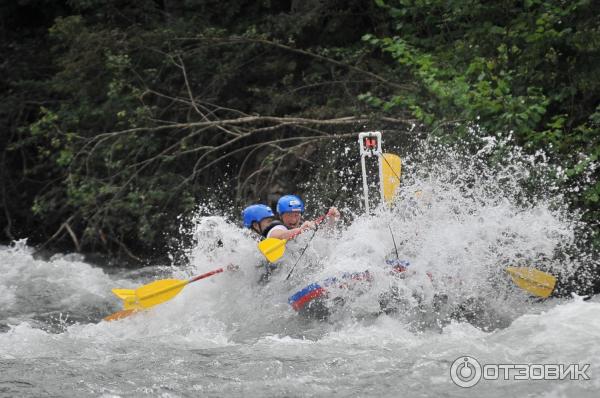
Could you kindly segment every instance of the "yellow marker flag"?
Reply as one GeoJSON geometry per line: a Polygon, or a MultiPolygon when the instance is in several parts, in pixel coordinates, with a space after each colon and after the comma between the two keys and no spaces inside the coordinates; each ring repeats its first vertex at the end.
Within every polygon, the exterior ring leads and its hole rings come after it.
{"type": "Polygon", "coordinates": [[[393,201],[397,189],[400,183],[401,169],[401,160],[398,155],[386,153],[382,155],[382,174],[384,198],[385,202],[389,204],[393,201]]]}

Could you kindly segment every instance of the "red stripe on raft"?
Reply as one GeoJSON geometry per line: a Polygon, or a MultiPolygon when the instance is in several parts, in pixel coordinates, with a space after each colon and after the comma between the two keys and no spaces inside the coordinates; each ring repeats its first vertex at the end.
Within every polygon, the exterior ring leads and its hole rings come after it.
{"type": "Polygon", "coordinates": [[[315,298],[319,297],[327,292],[324,288],[319,287],[305,295],[291,305],[297,311],[298,311],[303,308],[305,304],[315,298]]]}

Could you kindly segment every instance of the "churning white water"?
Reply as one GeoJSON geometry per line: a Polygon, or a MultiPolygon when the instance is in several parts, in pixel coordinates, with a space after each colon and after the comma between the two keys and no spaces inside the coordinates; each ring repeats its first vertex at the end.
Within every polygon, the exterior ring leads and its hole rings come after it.
{"type": "Polygon", "coordinates": [[[4,396],[218,396],[235,397],[388,396],[550,396],[597,396],[600,386],[600,303],[597,298],[534,299],[513,284],[503,270],[508,266],[540,266],[549,272],[568,274],[581,264],[574,260],[557,260],[556,252],[574,241],[575,216],[567,215],[555,194],[528,199],[520,185],[531,165],[513,162],[498,172],[449,157],[432,165],[407,161],[399,199],[394,209],[380,208],[372,215],[356,214],[350,223],[307,233],[287,246],[285,257],[266,284],[259,282],[265,268],[254,237],[224,216],[198,217],[197,244],[189,253],[191,267],[157,267],[133,271],[96,268],[75,255],[56,256],[46,261],[33,258],[31,249],[22,243],[0,248],[0,394],[4,396]],[[482,380],[471,388],[461,388],[452,382],[450,371],[453,360],[469,355],[482,364],[589,364],[585,380],[482,380]],[[120,309],[119,300],[110,294],[111,287],[133,288],[157,279],[172,277],[184,279],[229,264],[239,265],[238,271],[227,271],[189,285],[172,300],[146,312],[115,322],[100,321],[102,317],[120,309]],[[362,272],[368,270],[373,279],[349,285],[334,284],[325,303],[331,309],[327,319],[310,319],[297,314],[288,303],[288,297],[305,286],[345,272],[362,272]],[[392,276],[385,260],[396,257],[392,235],[397,243],[398,257],[411,263],[406,277],[392,276]],[[285,279],[306,244],[308,248],[289,279],[285,279]]]}

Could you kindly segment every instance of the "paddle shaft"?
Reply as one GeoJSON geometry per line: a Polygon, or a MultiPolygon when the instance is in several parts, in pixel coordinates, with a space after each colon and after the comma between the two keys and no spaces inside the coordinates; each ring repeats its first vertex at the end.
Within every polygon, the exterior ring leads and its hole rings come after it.
{"type": "Polygon", "coordinates": [[[318,218],[315,222],[316,227],[313,234],[303,249],[300,255],[295,263],[286,277],[287,281],[291,276],[296,266],[297,265],[307,249],[310,243],[314,237],[318,228],[319,224],[324,221],[327,216],[327,214],[318,218]]]}
{"type": "MultiPolygon", "coordinates": [[[[315,225],[315,227],[319,227],[317,226],[324,221],[327,216],[328,215],[322,215],[313,221],[315,225]]],[[[288,241],[294,239],[295,237],[310,229],[306,229],[304,230],[300,230],[294,233],[288,240],[288,241]]]]}
{"type": "Polygon", "coordinates": [[[186,281],[184,281],[180,284],[174,285],[166,289],[160,290],[158,291],[140,298],[145,300],[167,292],[181,287],[198,280],[203,279],[224,271],[224,268],[220,268],[192,278],[186,281]]]}
{"type": "MultiPolygon", "coordinates": [[[[309,230],[307,229],[303,230],[300,230],[294,233],[287,239],[281,239],[281,242],[272,247],[264,252],[264,254],[269,254],[284,245],[289,241],[294,239],[295,238],[299,235],[309,230]]],[[[318,218],[314,221],[315,225],[316,226],[317,226],[326,218],[326,214],[318,218]]]]}
{"type": "Polygon", "coordinates": [[[388,224],[388,225],[392,239],[394,246],[397,258],[398,261],[399,259],[399,254],[397,246],[395,240],[390,224],[388,224]]]}
{"type": "Polygon", "coordinates": [[[200,275],[192,278],[188,280],[188,283],[191,283],[211,276],[224,271],[224,268],[219,268],[214,270],[200,275]]]}

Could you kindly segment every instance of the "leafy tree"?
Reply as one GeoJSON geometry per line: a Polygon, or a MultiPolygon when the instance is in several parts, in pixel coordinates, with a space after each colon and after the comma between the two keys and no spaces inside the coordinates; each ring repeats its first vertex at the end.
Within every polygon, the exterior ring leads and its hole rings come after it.
{"type": "MultiPolygon", "coordinates": [[[[356,96],[367,87],[385,87],[387,79],[357,66],[366,55],[357,25],[366,27],[385,14],[373,5],[355,1],[349,4],[336,1],[316,2],[310,8],[298,3],[214,2],[92,1],[68,1],[69,8],[53,20],[43,41],[50,70],[37,83],[43,88],[41,97],[52,100],[41,104],[14,128],[20,135],[11,141],[6,153],[18,160],[17,150],[24,152],[31,165],[21,171],[41,182],[23,198],[35,215],[24,232],[30,232],[36,222],[45,228],[38,241],[83,251],[102,251],[124,254],[131,258],[164,256],[166,236],[180,239],[179,229],[200,201],[221,201],[228,196],[237,200],[220,204],[222,208],[238,206],[249,200],[267,200],[274,189],[285,190],[302,178],[303,163],[311,164],[306,155],[344,128],[363,129],[372,116],[351,116],[368,110],[356,96]],[[287,175],[288,185],[274,184],[283,174],[287,175]]],[[[387,118],[390,124],[403,124],[403,120],[387,118]]]]}
{"type": "MultiPolygon", "coordinates": [[[[370,92],[362,96],[367,102],[388,112],[409,108],[414,116],[431,126],[452,122],[458,137],[474,129],[484,135],[511,135],[517,143],[533,153],[541,149],[564,168],[566,180],[564,185],[574,206],[585,210],[585,218],[596,231],[596,244],[600,243],[598,232],[600,213],[600,183],[598,177],[598,157],[600,153],[599,113],[600,109],[600,4],[589,0],[569,1],[552,0],[504,1],[485,2],[468,0],[446,1],[397,0],[393,1],[376,0],[377,4],[388,12],[394,26],[394,35],[365,34],[364,39],[392,58],[399,75],[413,82],[413,87],[382,96],[370,92]]],[[[450,140],[446,130],[440,130],[450,140]]]]}

